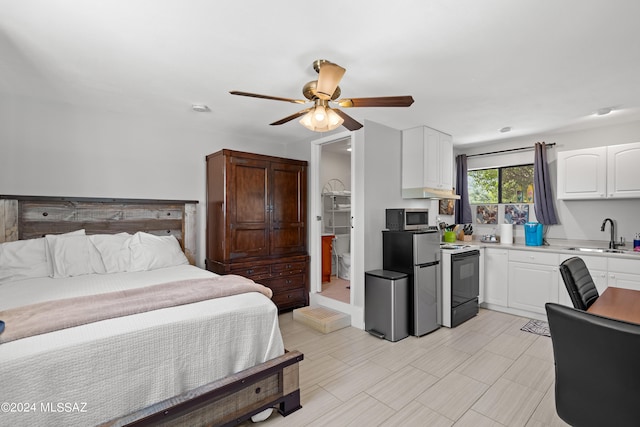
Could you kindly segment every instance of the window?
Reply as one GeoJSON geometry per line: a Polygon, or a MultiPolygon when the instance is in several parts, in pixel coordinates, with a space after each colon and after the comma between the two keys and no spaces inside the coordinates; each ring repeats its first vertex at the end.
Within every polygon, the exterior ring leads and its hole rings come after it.
{"type": "Polygon", "coordinates": [[[533,195],[534,191],[533,180],[533,164],[521,165],[487,169],[471,170],[468,171],[468,187],[470,204],[522,203],[533,203],[533,195]]]}

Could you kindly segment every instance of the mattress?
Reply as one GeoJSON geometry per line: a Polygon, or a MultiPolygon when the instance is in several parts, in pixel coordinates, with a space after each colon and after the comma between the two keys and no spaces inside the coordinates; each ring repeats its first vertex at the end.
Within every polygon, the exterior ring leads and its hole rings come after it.
{"type": "MultiPolygon", "coordinates": [[[[253,292],[102,321],[14,341],[0,345],[0,425],[24,426],[51,425],[94,425],[143,408],[152,404],[284,354],[284,348],[278,324],[277,307],[264,295],[253,292]]],[[[204,278],[215,274],[189,265],[182,265],[150,271],[79,276],[62,279],[35,278],[0,285],[0,310],[50,300],[129,289],[191,278],[204,278]]]]}

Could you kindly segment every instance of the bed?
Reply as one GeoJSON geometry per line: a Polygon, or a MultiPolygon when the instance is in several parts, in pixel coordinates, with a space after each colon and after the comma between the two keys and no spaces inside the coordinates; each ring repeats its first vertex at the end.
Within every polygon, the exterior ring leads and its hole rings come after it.
{"type": "MultiPolygon", "coordinates": [[[[2,404],[0,420],[1,425],[235,425],[274,406],[285,416],[300,408],[297,363],[304,357],[298,351],[285,351],[279,329],[277,308],[264,293],[244,292],[235,295],[195,301],[86,323],[8,341],[9,325],[0,336],[0,400],[2,404]]],[[[61,316],[48,304],[42,308],[33,304],[62,303],[76,297],[70,307],[80,307],[78,298],[107,297],[115,293],[144,292],[145,297],[161,287],[183,290],[191,282],[231,279],[195,267],[195,201],[174,201],[0,196],[0,248],[0,313],[16,313],[34,306],[54,324],[61,316]],[[47,257],[45,262],[34,256],[42,247],[47,257]],[[126,267],[117,263],[129,256],[126,267]],[[83,262],[74,262],[82,252],[83,262]]]]}

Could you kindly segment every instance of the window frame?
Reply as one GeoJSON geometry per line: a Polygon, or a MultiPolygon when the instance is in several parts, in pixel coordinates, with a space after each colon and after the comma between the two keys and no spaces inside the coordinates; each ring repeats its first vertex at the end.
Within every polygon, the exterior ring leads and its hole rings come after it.
{"type": "MultiPolygon", "coordinates": [[[[534,167],[534,162],[527,163],[503,166],[487,167],[471,169],[466,170],[468,175],[471,171],[492,170],[498,170],[498,186],[497,190],[498,200],[497,202],[475,202],[469,201],[470,205],[502,204],[519,204],[517,203],[530,204],[534,202],[527,202],[523,200],[522,202],[514,201],[516,202],[506,202],[502,200],[503,186],[503,169],[515,168],[519,167],[528,166],[534,167]]],[[[535,184],[532,178],[532,183],[531,183],[534,187],[534,195],[535,193],[535,184]]]]}

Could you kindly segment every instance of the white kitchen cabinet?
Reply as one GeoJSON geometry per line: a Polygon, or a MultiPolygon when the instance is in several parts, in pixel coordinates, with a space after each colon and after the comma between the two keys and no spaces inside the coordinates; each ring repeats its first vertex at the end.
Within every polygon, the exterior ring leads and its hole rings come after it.
{"type": "Polygon", "coordinates": [[[558,152],[557,159],[557,198],[566,200],[577,199],[632,198],[640,198],[640,181],[637,177],[637,170],[640,163],[640,143],[625,144],[558,152]]]}
{"type": "Polygon", "coordinates": [[[606,147],[591,148],[559,152],[557,154],[557,199],[597,199],[606,197],[607,185],[607,151],[606,147]]]}
{"type": "Polygon", "coordinates": [[[607,197],[612,198],[640,198],[640,180],[638,177],[638,169],[640,166],[640,143],[617,145],[607,147],[607,197]]]}
{"type": "MultiPolygon", "coordinates": [[[[608,281],[608,272],[607,259],[606,257],[592,256],[579,256],[584,261],[597,289],[599,294],[601,294],[606,290],[608,281]]],[[[574,307],[561,275],[559,276],[559,287],[558,302],[569,307],[574,307]]],[[[559,260],[559,264],[563,262],[567,259],[571,258],[575,255],[560,254],[559,260]]]]}
{"type": "Polygon", "coordinates": [[[424,140],[428,142],[425,147],[424,166],[424,186],[430,188],[434,188],[442,190],[451,190],[453,187],[453,148],[451,136],[440,132],[429,129],[427,133],[430,135],[424,140]]]}
{"type": "Polygon", "coordinates": [[[403,198],[419,198],[423,188],[428,188],[443,191],[451,191],[453,187],[453,148],[451,136],[425,126],[415,127],[402,132],[402,180],[403,198]]]}
{"type": "Polygon", "coordinates": [[[508,307],[546,315],[545,306],[547,302],[558,303],[558,281],[559,277],[558,266],[558,253],[545,253],[530,251],[519,251],[511,250],[509,254],[508,291],[508,307]]]}
{"type": "Polygon", "coordinates": [[[608,260],[608,286],[612,286],[629,289],[640,290],[640,263],[638,260],[617,258],[610,257],[608,260]]]}
{"type": "Polygon", "coordinates": [[[484,303],[493,304],[506,307],[508,303],[508,250],[500,248],[485,248],[484,261],[485,261],[484,278],[484,303]]]}

